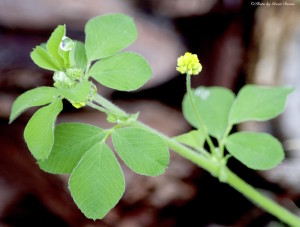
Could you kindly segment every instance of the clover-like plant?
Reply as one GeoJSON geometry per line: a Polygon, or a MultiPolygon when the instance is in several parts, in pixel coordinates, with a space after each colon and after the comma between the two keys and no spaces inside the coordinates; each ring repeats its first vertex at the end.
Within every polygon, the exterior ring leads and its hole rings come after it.
{"type": "Polygon", "coordinates": [[[237,176],[227,168],[227,162],[231,155],[250,168],[257,170],[264,170],[272,168],[279,164],[285,156],[280,142],[269,134],[249,132],[239,132],[228,135],[235,124],[251,120],[262,121],[277,117],[284,109],[286,98],[293,89],[288,87],[261,87],[253,85],[247,85],[235,96],[230,90],[219,87],[205,87],[191,88],[191,76],[199,74],[202,68],[196,55],[187,53],[179,58],[177,70],[187,76],[187,92],[183,101],[183,111],[185,119],[197,129],[171,139],[138,121],[138,113],[132,114],[127,113],[97,93],[97,88],[90,79],[112,89],[123,91],[132,91],[138,89],[150,79],[152,73],[149,65],[140,55],[130,52],[120,52],[135,41],[137,33],[133,18],[120,14],[111,14],[90,19],[85,26],[85,43],[67,37],[65,25],[59,25],[53,32],[48,41],[35,48],[31,53],[32,60],[40,67],[53,72],[53,87],[39,87],[28,91],[19,96],[13,104],[10,119],[10,123],[27,109],[36,106],[41,106],[30,119],[24,131],[24,137],[28,147],[41,169],[52,174],[70,174],[69,188],[74,201],[87,218],[101,219],[117,204],[125,190],[125,182],[123,174],[115,154],[105,143],[111,135],[114,148],[122,161],[134,172],[148,176],[155,176],[163,174],[169,163],[169,148],[206,170],[223,182],[229,184],[255,203],[281,220],[293,226],[300,226],[298,217],[264,196],[237,176]],[[76,108],[88,106],[106,114],[108,121],[114,125],[110,128],[104,129],[91,125],[79,123],[66,123],[55,125],[55,120],[63,108],[63,99],[67,100],[76,108]],[[213,143],[211,136],[217,140],[217,146],[213,143]],[[208,145],[209,151],[204,148],[205,141],[208,145]]]}

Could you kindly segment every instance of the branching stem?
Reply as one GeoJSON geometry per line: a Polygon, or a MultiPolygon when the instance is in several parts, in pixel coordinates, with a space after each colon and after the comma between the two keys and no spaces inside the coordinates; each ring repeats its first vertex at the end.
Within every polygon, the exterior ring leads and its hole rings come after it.
{"type": "MultiPolygon", "coordinates": [[[[227,177],[226,182],[246,197],[255,204],[262,208],[282,221],[293,227],[300,226],[300,221],[299,217],[262,194],[253,187],[247,183],[226,167],[224,170],[227,177]]],[[[134,124],[139,127],[143,128],[154,133],[162,138],[167,144],[169,148],[188,160],[189,160],[200,167],[204,169],[216,177],[220,177],[218,175],[219,167],[217,163],[199,153],[196,152],[183,145],[150,127],[141,122],[137,121],[134,124]]],[[[121,109],[112,103],[101,96],[97,94],[94,101],[100,105],[106,108],[108,111],[121,114],[123,116],[127,116],[126,112],[121,109]]],[[[87,104],[93,108],[95,108],[95,106],[87,104]]]]}

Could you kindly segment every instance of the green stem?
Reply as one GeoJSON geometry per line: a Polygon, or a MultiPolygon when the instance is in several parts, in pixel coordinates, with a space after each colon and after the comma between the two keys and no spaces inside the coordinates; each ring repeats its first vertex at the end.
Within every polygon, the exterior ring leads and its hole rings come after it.
{"type": "Polygon", "coordinates": [[[87,101],[87,105],[91,107],[107,114],[111,113],[110,112],[110,111],[105,108],[104,108],[100,106],[96,105],[93,103],[89,101],[87,101]]]}
{"type": "Polygon", "coordinates": [[[196,148],[198,149],[194,149],[196,150],[202,154],[207,158],[211,158],[211,154],[205,149],[201,147],[196,148]]]}
{"type": "Polygon", "coordinates": [[[213,174],[217,174],[217,170],[215,165],[210,161],[210,156],[207,152],[206,150],[203,150],[204,154],[200,153],[200,154],[190,149],[173,139],[168,137],[147,125],[141,122],[138,121],[134,123],[134,124],[139,127],[151,132],[157,135],[163,139],[167,144],[169,148],[176,151],[183,156],[197,159],[198,161],[205,170],[207,168],[206,167],[211,170],[213,174]]]}
{"type": "MultiPolygon", "coordinates": [[[[282,221],[293,227],[300,226],[300,220],[297,216],[275,202],[265,196],[258,191],[253,187],[244,181],[235,174],[229,169],[225,166],[226,182],[246,197],[255,204],[262,208],[282,221]]],[[[219,165],[215,162],[198,153],[197,153],[183,145],[161,133],[142,123],[138,121],[135,124],[140,127],[153,133],[159,136],[167,143],[168,147],[183,157],[209,172],[214,176],[218,178],[219,170],[219,165]]],[[[103,105],[107,109],[112,112],[126,114],[126,112],[121,109],[102,97],[97,94],[95,100],[99,101],[99,104],[103,105]]]]}
{"type": "Polygon", "coordinates": [[[241,193],[251,201],[255,204],[262,208],[282,221],[286,223],[291,226],[295,227],[300,226],[300,221],[299,217],[295,215],[288,210],[281,206],[276,203],[259,192],[253,187],[240,178],[234,173],[227,168],[226,169],[227,179],[227,183],[241,193]]]}
{"type": "Polygon", "coordinates": [[[104,144],[105,142],[110,135],[111,135],[114,130],[119,128],[123,126],[119,125],[115,125],[115,126],[111,128],[106,130],[106,133],[105,137],[101,140],[104,144]]]}
{"type": "Polygon", "coordinates": [[[217,157],[219,157],[219,156],[215,150],[215,148],[211,139],[209,135],[208,134],[206,127],[204,127],[200,117],[197,112],[192,95],[191,88],[191,75],[187,74],[186,79],[186,87],[187,91],[191,104],[193,110],[199,125],[200,130],[204,133],[206,139],[210,149],[213,154],[217,157]]]}
{"type": "Polygon", "coordinates": [[[116,106],[109,101],[107,100],[103,97],[98,94],[97,93],[94,99],[95,103],[96,102],[110,111],[110,112],[115,114],[119,116],[127,116],[126,112],[116,106]]]}
{"type": "Polygon", "coordinates": [[[91,62],[87,62],[87,64],[84,75],[84,79],[87,80],[89,76],[88,74],[90,66],[91,66],[91,62]]]}
{"type": "Polygon", "coordinates": [[[232,126],[233,125],[229,124],[226,129],[223,137],[221,140],[222,141],[218,141],[220,150],[221,157],[225,156],[224,155],[225,141],[229,134],[232,128],[232,126]]]}

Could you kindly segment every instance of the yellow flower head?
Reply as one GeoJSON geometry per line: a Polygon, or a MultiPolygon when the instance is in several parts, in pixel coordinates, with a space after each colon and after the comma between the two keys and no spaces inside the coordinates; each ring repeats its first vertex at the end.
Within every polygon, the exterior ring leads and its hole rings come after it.
{"type": "Polygon", "coordinates": [[[78,109],[83,107],[87,104],[84,102],[71,102],[71,103],[74,107],[78,109]]]}
{"type": "Polygon", "coordinates": [[[180,72],[182,74],[197,75],[201,72],[202,68],[202,66],[199,62],[198,58],[196,54],[192,54],[188,52],[186,52],[184,56],[180,56],[177,60],[177,65],[176,70],[180,72]]]}

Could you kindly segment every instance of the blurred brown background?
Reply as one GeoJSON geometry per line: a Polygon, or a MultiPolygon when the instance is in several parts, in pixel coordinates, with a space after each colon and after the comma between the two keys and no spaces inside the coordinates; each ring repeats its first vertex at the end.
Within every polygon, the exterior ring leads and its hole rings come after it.
{"type": "MultiPolygon", "coordinates": [[[[246,169],[243,165],[232,159],[229,162],[230,168],[247,181],[292,211],[299,214],[300,198],[300,52],[300,7],[298,1],[269,1],[270,6],[262,5],[268,1],[226,0],[112,0],[108,1],[88,0],[0,0],[0,211],[0,226],[113,226],[124,227],[177,226],[281,226],[278,220],[255,206],[234,190],[172,152],[170,166],[164,175],[151,178],[136,175],[122,165],[127,184],[125,194],[121,201],[103,220],[93,221],[87,220],[76,207],[71,198],[67,186],[68,176],[59,176],[48,174],[40,170],[24,143],[23,130],[33,111],[28,111],[12,124],[8,126],[8,119],[12,103],[17,96],[27,90],[39,86],[52,84],[52,75],[34,65],[29,56],[33,47],[47,40],[53,29],[59,24],[66,24],[68,36],[75,39],[84,40],[84,24],[92,17],[108,13],[122,12],[134,17],[139,33],[138,40],[128,49],[138,52],[145,57],[153,68],[153,77],[142,90],[130,93],[116,92],[99,86],[98,91],[132,114],[139,111],[141,120],[170,136],[174,136],[190,130],[181,113],[181,101],[185,92],[185,78],[175,71],[177,57],[188,51],[198,54],[203,67],[201,76],[193,78],[193,86],[224,86],[236,92],[246,83],[252,83],[264,85],[276,85],[287,84],[296,87],[296,91],[290,96],[286,110],[281,117],[266,123],[247,123],[234,130],[246,130],[265,131],[273,134],[283,142],[287,158],[281,165],[270,171],[258,172],[246,169]],[[275,6],[273,2],[283,4],[275,6]]],[[[67,103],[57,122],[78,121],[108,127],[104,116],[88,108],[76,110],[67,103]]]]}

